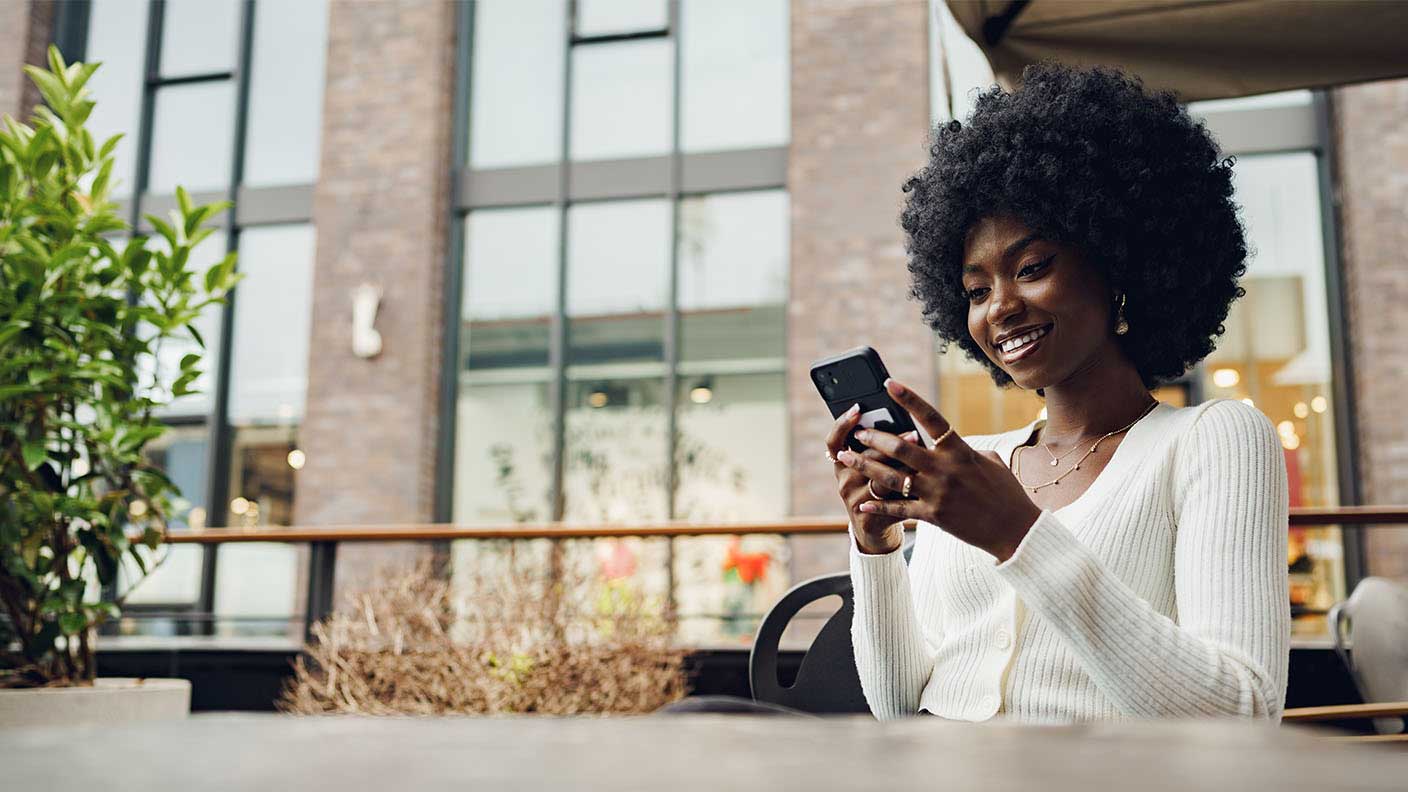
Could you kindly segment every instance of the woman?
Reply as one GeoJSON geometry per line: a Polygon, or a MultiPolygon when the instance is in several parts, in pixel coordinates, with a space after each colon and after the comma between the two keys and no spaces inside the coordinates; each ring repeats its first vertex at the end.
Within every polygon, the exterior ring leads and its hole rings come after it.
{"type": "Polygon", "coordinates": [[[1246,247],[1232,197],[1232,164],[1170,94],[1147,95],[1137,80],[1116,71],[1029,67],[1017,92],[994,89],[980,97],[970,122],[938,128],[928,164],[904,186],[909,198],[902,215],[914,295],[936,334],[986,365],[998,385],[1034,390],[1045,399],[1047,418],[1004,434],[959,438],[937,410],[893,379],[885,386],[935,443],[860,429],[861,455],[844,448],[858,420],[854,410],[835,422],[826,445],[851,522],[856,664],[870,708],[882,720],[923,711],[951,719],[983,720],[1000,713],[1030,722],[1218,715],[1276,719],[1283,707],[1290,640],[1286,564],[1287,482],[1281,447],[1271,422],[1251,405],[1225,399],[1179,409],[1156,401],[1150,389],[1183,373],[1212,350],[1245,268],[1246,247]],[[902,519],[919,520],[912,561],[901,556],[902,519]]]}

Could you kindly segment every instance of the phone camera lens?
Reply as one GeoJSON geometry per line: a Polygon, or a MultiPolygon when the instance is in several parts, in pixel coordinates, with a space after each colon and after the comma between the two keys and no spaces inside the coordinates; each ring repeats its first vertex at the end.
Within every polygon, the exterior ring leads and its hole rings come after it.
{"type": "Polygon", "coordinates": [[[823,393],[825,397],[829,399],[834,398],[835,394],[835,389],[830,385],[823,385],[823,393]]]}

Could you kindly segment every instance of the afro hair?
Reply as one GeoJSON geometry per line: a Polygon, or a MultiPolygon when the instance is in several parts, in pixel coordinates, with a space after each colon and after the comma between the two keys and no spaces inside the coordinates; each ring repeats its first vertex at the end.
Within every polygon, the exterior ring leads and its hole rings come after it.
{"type": "Polygon", "coordinates": [[[1170,92],[1147,93],[1139,79],[1110,68],[1075,69],[1048,63],[1026,67],[1020,88],[1010,93],[995,86],[979,96],[969,122],[952,121],[933,130],[929,162],[903,185],[908,196],[901,217],[908,254],[912,296],[922,304],[923,316],[945,347],[954,342],[973,359],[986,365],[999,386],[1012,382],[1009,376],[987,358],[966,327],[969,301],[961,282],[961,265],[967,235],[977,221],[987,216],[1010,215],[1051,241],[1075,246],[1117,292],[1127,294],[1124,312],[1130,330],[1117,339],[1148,387],[1176,379],[1213,350],[1233,300],[1244,294],[1237,281],[1244,272],[1247,248],[1233,195],[1232,158],[1224,158],[1202,122],[1194,120],[1170,92]]]}

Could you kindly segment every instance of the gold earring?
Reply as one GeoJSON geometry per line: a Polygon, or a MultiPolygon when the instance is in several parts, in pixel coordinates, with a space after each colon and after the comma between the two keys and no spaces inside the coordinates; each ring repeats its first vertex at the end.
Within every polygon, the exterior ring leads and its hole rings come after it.
{"type": "Polygon", "coordinates": [[[1124,308],[1126,301],[1126,296],[1120,293],[1115,334],[1118,335],[1125,335],[1129,329],[1129,325],[1124,315],[1124,308]]]}

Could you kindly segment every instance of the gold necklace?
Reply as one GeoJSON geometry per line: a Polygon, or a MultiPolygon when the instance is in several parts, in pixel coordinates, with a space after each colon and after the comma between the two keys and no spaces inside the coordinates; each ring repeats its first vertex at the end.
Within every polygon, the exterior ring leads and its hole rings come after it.
{"type": "Polygon", "coordinates": [[[1082,438],[1072,445],[1073,447],[1059,456],[1055,455],[1051,450],[1049,445],[1043,441],[1041,444],[1048,454],[1051,459],[1050,465],[1054,467],[1058,465],[1060,461],[1064,459],[1068,456],[1073,453],[1081,447],[1084,438],[1082,438]]]}
{"type": "Polygon", "coordinates": [[[1127,425],[1104,435],[1095,441],[1080,459],[1076,461],[1073,466],[1050,481],[1035,485],[1029,485],[1022,481],[1020,475],[1021,451],[1028,446],[1020,446],[1014,451],[1012,472],[1022,486],[1028,489],[1032,494],[1036,494],[1040,489],[1059,484],[1061,480],[1079,468],[1082,463],[1098,449],[1099,444],[1110,437],[1128,430],[1136,423],[1150,413],[1160,403],[1155,399],[1142,413],[1127,425]]]}

